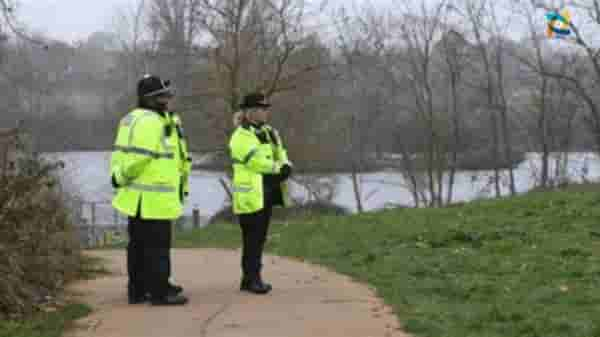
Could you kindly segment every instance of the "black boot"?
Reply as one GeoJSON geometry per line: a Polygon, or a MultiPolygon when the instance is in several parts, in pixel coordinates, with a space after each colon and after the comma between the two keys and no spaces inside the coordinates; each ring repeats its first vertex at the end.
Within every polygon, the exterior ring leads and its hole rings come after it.
{"type": "Polygon", "coordinates": [[[265,280],[263,280],[261,275],[259,274],[258,278],[260,282],[261,283],[265,286],[269,288],[270,289],[272,289],[272,285],[269,283],[263,281],[265,280]]]}
{"type": "Polygon", "coordinates": [[[178,295],[182,293],[183,292],[183,288],[180,286],[169,283],[168,288],[168,294],[171,295],[178,295]]]}
{"type": "Polygon", "coordinates": [[[136,287],[129,285],[128,288],[128,303],[131,304],[140,304],[146,302],[147,298],[144,292],[142,292],[136,291],[136,287]]]}
{"type": "MultiPolygon", "coordinates": [[[[176,296],[182,293],[183,292],[183,288],[180,286],[169,283],[168,289],[167,291],[169,296],[176,296]]],[[[145,296],[145,300],[151,300],[151,296],[150,293],[146,293],[145,296]]]]}
{"type": "Polygon", "coordinates": [[[272,290],[272,286],[270,284],[262,282],[259,276],[254,278],[249,278],[243,279],[240,288],[241,291],[245,291],[256,294],[267,294],[272,290]]]}
{"type": "Polygon", "coordinates": [[[248,277],[244,276],[241,281],[240,286],[240,291],[247,290],[249,286],[250,280],[248,277]]]}
{"type": "Polygon", "coordinates": [[[147,297],[146,295],[137,296],[133,295],[129,295],[128,298],[128,303],[131,304],[140,304],[146,302],[148,298],[147,297]]]}
{"type": "Polygon", "coordinates": [[[156,299],[152,298],[151,303],[152,305],[157,306],[178,305],[184,305],[188,303],[188,298],[182,295],[168,295],[164,297],[156,299]]]}

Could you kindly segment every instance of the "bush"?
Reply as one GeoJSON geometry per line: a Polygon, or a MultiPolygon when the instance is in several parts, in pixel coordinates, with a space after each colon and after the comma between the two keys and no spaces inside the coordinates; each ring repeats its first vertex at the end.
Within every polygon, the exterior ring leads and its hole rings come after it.
{"type": "Polygon", "coordinates": [[[57,190],[58,178],[53,177],[53,172],[58,166],[36,160],[29,161],[27,166],[14,175],[0,177],[0,276],[0,318],[16,318],[33,313],[49,299],[54,297],[68,281],[77,276],[81,260],[79,247],[65,203],[57,190]]]}
{"type": "MultiPolygon", "coordinates": [[[[343,215],[348,215],[352,213],[344,207],[330,203],[321,201],[313,201],[301,204],[288,208],[275,207],[273,211],[273,221],[284,221],[304,219],[316,216],[343,215]]],[[[238,221],[237,217],[233,213],[231,206],[226,206],[218,212],[210,219],[209,224],[222,223],[237,223],[238,221]]]]}

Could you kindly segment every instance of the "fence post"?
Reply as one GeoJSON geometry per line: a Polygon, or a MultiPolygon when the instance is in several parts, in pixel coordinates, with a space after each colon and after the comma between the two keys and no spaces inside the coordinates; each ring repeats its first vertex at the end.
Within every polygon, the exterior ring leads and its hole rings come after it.
{"type": "Polygon", "coordinates": [[[193,215],[193,227],[195,228],[199,228],[200,226],[200,218],[199,209],[195,206],[192,213],[193,215]]]}
{"type": "Polygon", "coordinates": [[[77,199],[77,217],[79,222],[83,222],[84,218],[84,210],[85,204],[84,200],[81,199],[77,199]]]}
{"type": "Polygon", "coordinates": [[[94,202],[90,202],[91,212],[91,223],[93,227],[96,223],[96,203],[94,202]]]}
{"type": "Polygon", "coordinates": [[[185,219],[186,218],[182,216],[174,221],[174,229],[177,231],[183,231],[184,227],[185,219]]]}
{"type": "Polygon", "coordinates": [[[91,247],[93,248],[97,246],[97,241],[98,243],[96,230],[95,226],[90,226],[91,240],[91,247]]]}

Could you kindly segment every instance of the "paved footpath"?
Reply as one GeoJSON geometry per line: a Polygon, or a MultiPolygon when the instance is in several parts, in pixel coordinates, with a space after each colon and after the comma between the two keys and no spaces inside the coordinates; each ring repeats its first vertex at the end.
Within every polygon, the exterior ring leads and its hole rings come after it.
{"type": "Polygon", "coordinates": [[[328,271],[324,268],[274,256],[265,256],[264,278],[273,284],[274,290],[265,297],[239,292],[239,251],[232,251],[212,249],[191,249],[187,250],[172,250],[173,274],[176,283],[183,285],[190,302],[186,307],[153,307],[148,304],[128,305],[126,299],[125,251],[96,251],[91,254],[105,258],[112,274],[98,279],[76,283],[72,287],[81,300],[92,305],[94,312],[89,316],[77,322],[74,328],[68,332],[66,337],[326,337],[406,337],[391,310],[383,304],[368,287],[352,282],[350,278],[328,271]]]}

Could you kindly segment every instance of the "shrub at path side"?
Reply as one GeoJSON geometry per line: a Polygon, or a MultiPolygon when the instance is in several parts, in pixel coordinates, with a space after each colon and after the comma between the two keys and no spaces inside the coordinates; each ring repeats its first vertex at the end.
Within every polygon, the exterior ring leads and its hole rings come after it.
{"type": "Polygon", "coordinates": [[[17,319],[34,313],[59,293],[67,282],[75,277],[80,269],[81,258],[79,246],[73,233],[73,225],[70,220],[61,196],[53,187],[57,184],[52,174],[56,166],[35,161],[19,174],[7,177],[0,177],[0,276],[0,319],[17,319]]]}

